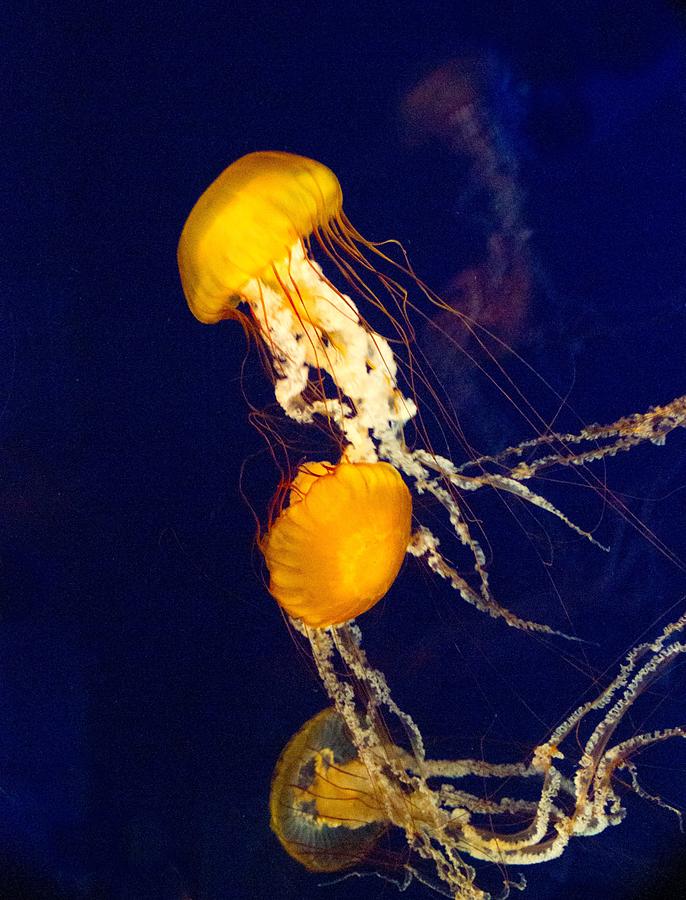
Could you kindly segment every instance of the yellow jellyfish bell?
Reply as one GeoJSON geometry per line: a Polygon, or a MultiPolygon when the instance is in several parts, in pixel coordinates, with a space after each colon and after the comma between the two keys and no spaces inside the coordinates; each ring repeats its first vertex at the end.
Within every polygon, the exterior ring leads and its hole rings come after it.
{"type": "Polygon", "coordinates": [[[389,825],[379,797],[365,767],[358,757],[357,752],[345,725],[334,709],[327,708],[309,720],[291,739],[283,751],[275,768],[270,795],[270,811],[271,827],[288,854],[312,871],[337,871],[362,862],[389,825]]]}
{"type": "Polygon", "coordinates": [[[324,165],[309,158],[283,152],[255,152],[242,157],[231,165],[208,187],[195,204],[184,226],[178,246],[178,262],[184,292],[191,311],[202,322],[211,324],[227,317],[240,301],[242,289],[253,277],[273,282],[272,266],[285,260],[293,244],[324,228],[342,211],[342,193],[336,175],[324,165]]]}
{"type": "Polygon", "coordinates": [[[263,550],[270,575],[270,592],[291,617],[315,628],[323,628],[350,620],[365,612],[386,594],[400,570],[410,539],[412,505],[410,492],[396,469],[386,462],[341,464],[317,463],[303,466],[291,487],[289,505],[280,512],[263,541],[263,550]]]}

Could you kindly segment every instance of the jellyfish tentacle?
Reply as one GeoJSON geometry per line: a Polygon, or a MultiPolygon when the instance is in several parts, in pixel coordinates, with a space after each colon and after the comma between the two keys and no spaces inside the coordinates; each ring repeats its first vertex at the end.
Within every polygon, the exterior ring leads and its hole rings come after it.
{"type": "MultiPolygon", "coordinates": [[[[636,748],[635,738],[625,742],[617,746],[613,752],[624,757],[618,767],[627,771],[631,779],[633,791],[640,797],[661,807],[673,813],[678,819],[680,832],[684,833],[683,811],[668,803],[658,795],[650,793],[641,787],[638,781],[637,767],[628,757],[636,748]],[[627,748],[627,744],[632,745],[627,748]]],[[[685,729],[675,727],[670,729],[664,729],[659,732],[653,732],[656,741],[672,737],[686,737],[685,729]]],[[[637,749],[642,749],[640,744],[637,749]]]]}
{"type": "MultiPolygon", "coordinates": [[[[369,717],[360,717],[354,686],[359,681],[379,706],[383,705],[398,718],[399,708],[392,702],[385,678],[372,677],[366,657],[358,656],[357,663],[345,649],[341,659],[347,662],[350,681],[341,681],[332,660],[344,644],[333,636],[331,629],[311,634],[315,656],[330,697],[352,731],[355,746],[375,770],[386,794],[388,819],[411,833],[412,846],[421,858],[432,859],[438,873],[452,888],[473,871],[458,854],[465,853],[473,858],[510,865],[531,865],[561,856],[572,837],[592,836],[622,821],[625,812],[612,781],[615,771],[625,768],[632,773],[631,756],[653,744],[677,737],[686,738],[686,728],[676,726],[637,735],[611,746],[612,735],[638,698],[672,663],[686,653],[686,644],[678,639],[686,627],[686,614],[664,628],[657,638],[632,649],[613,680],[592,700],[580,706],[553,732],[550,740],[536,748],[529,763],[492,764],[479,760],[430,760],[394,746],[390,753],[388,740],[379,746],[379,732],[369,717]],[[521,801],[513,797],[485,800],[444,782],[435,790],[428,782],[433,779],[459,779],[469,776],[496,778],[543,778],[537,801],[521,801]],[[593,712],[603,716],[584,743],[576,764],[569,749],[563,752],[560,745],[574,734],[593,712]],[[527,815],[530,823],[514,832],[497,831],[490,820],[493,816],[510,818],[527,815]],[[574,766],[574,777],[569,779],[555,760],[574,766]],[[487,825],[471,820],[473,816],[485,817],[487,825]],[[408,802],[407,789],[413,792],[408,802]],[[434,846],[440,833],[439,847],[434,846]]],[[[635,792],[671,810],[672,806],[644,792],[633,777],[635,792]]],[[[455,897],[469,896],[467,883],[461,881],[455,897]]],[[[356,633],[348,638],[361,653],[360,636],[356,633]]]]}
{"type": "Polygon", "coordinates": [[[578,642],[578,638],[544,624],[521,618],[497,602],[490,593],[485,596],[476,592],[440,552],[438,539],[427,529],[415,531],[409,552],[416,556],[425,558],[430,569],[448,582],[466,602],[493,618],[500,618],[509,626],[520,630],[557,636],[578,642]]]}
{"type": "Polygon", "coordinates": [[[400,709],[391,696],[390,689],[383,673],[370,665],[361,643],[362,637],[360,629],[352,623],[346,623],[331,629],[336,648],[341,658],[357,681],[367,687],[375,704],[381,704],[400,720],[411,746],[414,760],[420,765],[425,756],[425,751],[422,736],[411,716],[400,709]]]}
{"type": "Polygon", "coordinates": [[[632,449],[642,443],[650,442],[660,446],[674,429],[686,427],[686,395],[675,398],[665,405],[653,407],[644,413],[635,413],[621,418],[610,424],[596,424],[585,426],[579,433],[548,433],[507,448],[496,455],[485,455],[468,460],[456,468],[459,473],[464,473],[473,468],[481,469],[490,464],[503,465],[508,458],[517,457],[539,448],[559,444],[561,449],[505,468],[507,477],[520,481],[534,477],[541,469],[556,465],[582,465],[632,449]],[[589,442],[595,444],[591,449],[572,452],[568,447],[589,442]]]}

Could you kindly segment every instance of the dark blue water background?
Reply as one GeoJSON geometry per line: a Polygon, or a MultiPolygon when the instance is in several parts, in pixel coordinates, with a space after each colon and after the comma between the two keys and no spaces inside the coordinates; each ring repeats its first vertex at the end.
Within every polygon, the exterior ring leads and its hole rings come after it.
{"type": "MultiPolygon", "coordinates": [[[[10,101],[1,153],[8,169],[0,310],[0,519],[0,897],[137,899],[394,898],[395,888],[373,877],[327,886],[286,857],[268,829],[269,775],[284,743],[326,700],[311,667],[263,587],[254,521],[237,485],[262,512],[278,479],[263,443],[248,423],[246,396],[259,407],[270,403],[269,386],[254,354],[242,369],[246,346],[238,326],[200,326],[187,311],[176,272],[175,248],[182,223],[198,195],[230,161],[252,150],[275,149],[307,154],[332,166],[342,182],[348,216],[366,236],[403,240],[417,271],[438,290],[482,254],[490,225],[481,220],[469,167],[438,144],[409,144],[397,111],[403,95],[432,68],[469,53],[493,54],[502,73],[488,107],[517,161],[536,283],[527,327],[518,348],[586,422],[607,421],[686,392],[685,38],[683,17],[666,4],[563,3],[339,4],[28,4],[15,10],[2,61],[10,101]]],[[[573,630],[588,641],[587,658],[564,642],[539,642],[473,612],[415,565],[408,564],[396,590],[363,621],[368,654],[388,675],[400,703],[416,716],[432,755],[521,759],[590,688],[589,668],[600,674],[668,612],[683,611],[684,575],[587,489],[540,483],[536,486],[612,547],[609,556],[586,545],[556,522],[485,498],[474,506],[493,545],[492,578],[498,598],[520,614],[573,630]]],[[[686,845],[673,815],[630,796],[628,821],[604,836],[575,842],[560,861],[527,870],[530,898],[651,896],[657,878],[678,866],[686,845]]],[[[684,557],[685,437],[677,432],[663,449],[643,448],[596,470],[660,538],[684,557]]],[[[527,436],[520,419],[425,334],[424,349],[442,355],[441,376],[476,446],[490,450],[527,436]]],[[[679,806],[686,800],[686,752],[674,743],[644,757],[643,783],[679,806]]],[[[685,721],[683,671],[662,678],[627,728],[651,728],[685,721]]],[[[556,410],[550,392],[512,365],[545,417],[556,410]]],[[[431,896],[415,884],[405,897],[431,896]]]]}

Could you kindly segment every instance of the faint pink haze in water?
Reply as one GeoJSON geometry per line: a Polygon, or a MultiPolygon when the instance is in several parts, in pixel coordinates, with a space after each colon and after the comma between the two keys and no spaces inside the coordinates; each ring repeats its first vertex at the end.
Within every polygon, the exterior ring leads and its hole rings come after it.
{"type": "MultiPolygon", "coordinates": [[[[489,199],[491,230],[487,236],[487,255],[482,261],[455,274],[443,293],[448,302],[468,320],[493,334],[499,341],[489,342],[490,352],[499,355],[500,341],[513,348],[525,335],[533,285],[527,227],[523,223],[517,160],[498,115],[495,99],[502,74],[493,53],[463,56],[437,68],[423,78],[407,93],[402,102],[402,115],[407,128],[409,141],[415,145],[435,141],[447,144],[454,154],[468,162],[470,187],[485,191],[489,199]]],[[[471,329],[462,327],[452,314],[444,313],[435,322],[465,349],[474,343],[471,329]]]]}

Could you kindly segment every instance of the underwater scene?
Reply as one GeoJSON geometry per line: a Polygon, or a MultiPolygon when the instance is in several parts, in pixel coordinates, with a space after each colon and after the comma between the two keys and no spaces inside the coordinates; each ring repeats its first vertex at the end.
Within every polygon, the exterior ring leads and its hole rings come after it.
{"type": "Polygon", "coordinates": [[[5,153],[10,179],[1,322],[0,686],[0,897],[141,900],[449,898],[651,898],[680,896],[685,875],[686,741],[686,257],[686,18],[675,3],[599,3],[337,5],[66,5],[58,14],[33,3],[14,14],[6,61],[12,98],[5,153]]]}

